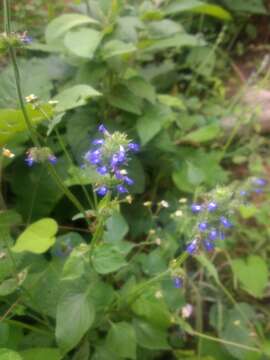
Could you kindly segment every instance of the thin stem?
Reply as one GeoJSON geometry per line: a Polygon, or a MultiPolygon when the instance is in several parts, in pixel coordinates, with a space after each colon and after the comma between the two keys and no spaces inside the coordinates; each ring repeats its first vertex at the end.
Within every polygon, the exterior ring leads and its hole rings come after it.
{"type": "Polygon", "coordinates": [[[86,8],[87,15],[90,16],[91,15],[91,11],[90,6],[88,0],[84,0],[84,1],[86,8]]]}
{"type": "Polygon", "coordinates": [[[23,323],[19,321],[15,320],[7,320],[6,318],[5,322],[18,327],[27,329],[44,335],[45,334],[51,335],[51,332],[44,329],[38,328],[34,326],[30,325],[26,323],[23,323]]]}

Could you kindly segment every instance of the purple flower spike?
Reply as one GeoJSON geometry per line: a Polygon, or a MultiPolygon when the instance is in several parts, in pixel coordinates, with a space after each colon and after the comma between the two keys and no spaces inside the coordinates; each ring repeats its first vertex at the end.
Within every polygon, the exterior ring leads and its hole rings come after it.
{"type": "Polygon", "coordinates": [[[104,140],[102,139],[97,139],[93,140],[92,144],[97,146],[102,145],[104,144],[104,140]]]}
{"type": "Polygon", "coordinates": [[[190,254],[192,255],[193,254],[198,250],[198,245],[196,240],[193,240],[192,242],[187,245],[186,251],[190,254]]]}
{"type": "Polygon", "coordinates": [[[55,155],[49,155],[48,157],[48,161],[53,165],[55,165],[57,162],[58,161],[55,155]]]}
{"type": "Polygon", "coordinates": [[[206,231],[208,227],[208,223],[206,222],[203,222],[199,223],[198,227],[200,231],[206,231]]]}
{"type": "Polygon", "coordinates": [[[214,250],[214,246],[215,247],[213,242],[208,240],[204,240],[203,244],[206,251],[210,251],[214,250]]]}
{"type": "Polygon", "coordinates": [[[105,196],[107,194],[108,190],[109,189],[105,186],[101,186],[99,187],[95,190],[97,194],[101,196],[105,196]]]}
{"type": "Polygon", "coordinates": [[[226,217],[222,216],[220,218],[220,223],[226,228],[231,228],[233,225],[232,224],[226,217]]]}
{"type": "Polygon", "coordinates": [[[209,202],[207,207],[209,212],[213,212],[216,211],[218,206],[217,205],[215,202],[211,201],[212,202],[209,202]]]}
{"type": "Polygon", "coordinates": [[[127,193],[129,191],[122,185],[117,185],[117,187],[116,187],[118,192],[121,194],[127,193]]]}
{"type": "Polygon", "coordinates": [[[104,134],[107,134],[108,132],[104,125],[102,124],[98,127],[98,131],[104,134]]]}
{"type": "Polygon", "coordinates": [[[256,184],[256,185],[264,187],[267,183],[267,180],[266,180],[262,178],[258,178],[254,179],[254,184],[256,184]]]}
{"type": "Polygon", "coordinates": [[[191,207],[191,211],[194,213],[198,213],[202,210],[202,206],[198,204],[192,204],[191,207]]]}
{"type": "Polygon", "coordinates": [[[100,166],[102,167],[97,167],[96,170],[100,175],[106,175],[108,172],[108,170],[106,166],[100,166]]]}
{"type": "Polygon", "coordinates": [[[128,176],[124,176],[124,181],[127,185],[132,186],[134,183],[133,179],[129,178],[128,176]]]}
{"type": "Polygon", "coordinates": [[[208,236],[209,240],[213,241],[217,239],[219,235],[218,231],[216,229],[212,229],[209,233],[208,236]]]}
{"type": "Polygon", "coordinates": [[[28,156],[25,160],[25,161],[29,167],[32,167],[36,161],[34,159],[32,156],[28,156]]]}
{"type": "Polygon", "coordinates": [[[173,280],[174,287],[180,289],[178,288],[182,288],[183,286],[183,282],[182,278],[178,277],[175,277],[173,280]]]}
{"type": "Polygon", "coordinates": [[[86,160],[90,163],[94,165],[99,164],[101,160],[101,154],[99,150],[94,150],[96,151],[88,151],[85,155],[85,160],[86,160]]]}
{"type": "Polygon", "coordinates": [[[139,144],[135,143],[129,143],[128,146],[129,150],[135,153],[139,152],[140,151],[140,147],[139,144]]]}

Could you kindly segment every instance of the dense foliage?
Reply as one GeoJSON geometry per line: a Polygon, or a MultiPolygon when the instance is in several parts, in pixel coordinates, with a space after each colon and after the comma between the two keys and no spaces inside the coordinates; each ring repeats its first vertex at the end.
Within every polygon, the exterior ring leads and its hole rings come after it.
{"type": "Polygon", "coordinates": [[[256,20],[267,16],[267,9],[262,0],[218,0],[209,2],[196,0],[157,0],[21,1],[4,0],[1,12],[3,31],[0,35],[1,68],[0,81],[0,207],[0,360],[102,360],[141,359],[264,360],[270,358],[269,267],[269,182],[269,137],[260,131],[259,108],[243,106],[242,97],[248,88],[265,83],[269,75],[265,58],[243,85],[231,85],[232,96],[225,90],[235,69],[234,58],[243,54],[248,43],[256,38],[256,20]]]}

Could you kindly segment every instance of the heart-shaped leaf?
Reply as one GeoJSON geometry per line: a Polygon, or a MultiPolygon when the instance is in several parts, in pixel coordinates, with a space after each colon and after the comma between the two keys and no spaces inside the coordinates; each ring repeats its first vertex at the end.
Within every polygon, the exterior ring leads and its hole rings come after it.
{"type": "Polygon", "coordinates": [[[268,271],[267,266],[265,262],[261,257],[254,255],[247,257],[246,261],[242,259],[237,259],[233,260],[232,266],[235,277],[239,280],[243,289],[252,295],[259,298],[263,296],[263,293],[268,281],[268,271]]]}
{"type": "Polygon", "coordinates": [[[57,232],[57,223],[53,219],[49,218],[44,218],[27,227],[26,229],[18,238],[15,245],[12,249],[13,251],[18,253],[20,252],[27,251],[38,254],[43,253],[49,249],[55,242],[55,235],[57,232]]]}

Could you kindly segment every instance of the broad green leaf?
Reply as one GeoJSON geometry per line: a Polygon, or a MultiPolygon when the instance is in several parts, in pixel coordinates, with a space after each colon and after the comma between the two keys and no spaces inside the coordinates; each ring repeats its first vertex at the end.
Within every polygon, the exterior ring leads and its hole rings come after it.
{"type": "Polygon", "coordinates": [[[248,219],[252,217],[258,212],[258,208],[254,205],[251,204],[247,205],[240,205],[239,207],[239,211],[243,219],[248,219]]]}
{"type": "Polygon", "coordinates": [[[139,115],[141,114],[142,100],[140,97],[134,95],[126,86],[122,85],[116,85],[112,90],[108,96],[108,101],[111,105],[115,107],[133,114],[139,115]]]}
{"type": "Polygon", "coordinates": [[[35,348],[31,349],[25,350],[19,353],[21,354],[22,360],[60,360],[62,359],[62,355],[60,353],[59,349],[55,348],[35,348]]]}
{"type": "Polygon", "coordinates": [[[12,226],[15,225],[20,224],[22,220],[20,214],[13,210],[3,210],[5,211],[0,211],[0,231],[2,231],[4,229],[8,229],[12,226]]]}
{"type": "Polygon", "coordinates": [[[79,342],[84,335],[89,329],[93,323],[95,316],[95,309],[93,305],[90,300],[88,290],[84,292],[71,291],[64,293],[58,304],[57,308],[56,321],[56,339],[59,346],[61,350],[65,353],[69,351],[75,347],[79,342]]]}
{"type": "MultiPolygon", "coordinates": [[[[0,146],[5,144],[9,141],[13,139],[18,133],[28,130],[22,111],[21,110],[9,109],[0,109],[0,146]]],[[[28,114],[33,125],[35,125],[46,119],[40,110],[36,109],[33,109],[31,105],[27,105],[26,108],[28,114]]],[[[51,116],[53,112],[51,105],[41,105],[43,111],[47,113],[48,116],[51,116]]]]}
{"type": "Polygon", "coordinates": [[[260,299],[263,295],[268,282],[268,276],[269,274],[266,262],[262,257],[255,255],[251,255],[245,259],[234,259],[232,262],[232,267],[235,277],[239,280],[241,285],[243,289],[252,295],[260,299]]]}
{"type": "Polygon", "coordinates": [[[216,62],[216,58],[215,51],[214,49],[210,47],[205,46],[203,47],[196,47],[192,48],[186,60],[186,64],[194,71],[205,77],[207,77],[211,76],[215,66],[216,62]]]}
{"type": "Polygon", "coordinates": [[[101,53],[104,60],[105,60],[109,59],[115,56],[120,56],[129,54],[135,52],[137,49],[134,45],[130,43],[126,43],[116,39],[108,42],[104,45],[101,53]]]}
{"type": "Polygon", "coordinates": [[[111,327],[108,333],[106,340],[106,346],[113,354],[117,354],[120,358],[127,359],[136,359],[136,336],[135,331],[132,325],[126,322],[120,322],[118,323],[112,323],[111,327]]]}
{"type": "Polygon", "coordinates": [[[39,254],[45,252],[54,244],[55,240],[55,236],[57,232],[57,224],[54,219],[48,218],[44,218],[28,226],[18,238],[15,245],[13,246],[12,251],[17,252],[27,251],[39,254]]]}
{"type": "Polygon", "coordinates": [[[162,19],[164,20],[157,21],[153,21],[148,24],[148,29],[151,38],[156,38],[167,37],[180,32],[184,32],[184,29],[182,25],[175,21],[168,19],[162,19]]]}
{"type": "Polygon", "coordinates": [[[116,242],[122,240],[127,233],[129,229],[128,225],[125,219],[121,214],[121,213],[117,211],[116,210],[106,222],[106,226],[107,230],[104,235],[104,239],[108,242],[116,242]]]}
{"type": "Polygon", "coordinates": [[[124,257],[121,252],[114,247],[113,244],[102,244],[95,248],[94,253],[93,251],[92,259],[93,265],[96,271],[101,274],[106,274],[117,271],[117,270],[126,265],[127,265],[127,263],[124,257]]]}
{"type": "Polygon", "coordinates": [[[244,2],[241,0],[223,0],[224,4],[232,11],[239,12],[254,14],[266,14],[267,10],[264,4],[264,0],[245,0],[244,2]]]}
{"type": "Polygon", "coordinates": [[[188,34],[184,33],[178,33],[170,37],[162,39],[154,40],[149,41],[149,43],[142,44],[143,51],[146,52],[155,52],[163,50],[170,48],[174,48],[178,49],[182,47],[188,47],[201,46],[205,45],[205,41],[200,38],[193,35],[188,34]]]}
{"type": "Polygon", "coordinates": [[[210,124],[191,132],[185,136],[180,140],[184,141],[198,143],[203,143],[217,138],[221,133],[221,129],[219,125],[217,124],[210,124]]]}
{"type": "Polygon", "coordinates": [[[17,280],[13,279],[9,279],[4,281],[0,284],[0,296],[6,296],[12,293],[18,288],[18,284],[17,280]]]}
{"type": "Polygon", "coordinates": [[[191,162],[187,161],[187,176],[190,184],[197,186],[202,183],[205,179],[205,175],[202,169],[191,162]]]}
{"type": "Polygon", "coordinates": [[[140,97],[147,100],[152,103],[155,103],[155,100],[156,96],[154,87],[148,82],[144,79],[140,77],[133,77],[131,78],[125,82],[125,84],[130,91],[136,96],[140,97]]]}
{"type": "Polygon", "coordinates": [[[184,104],[183,100],[182,100],[178,97],[170,95],[165,94],[161,94],[157,96],[160,103],[170,107],[173,108],[180,110],[185,110],[186,108],[185,104],[184,104]]]}
{"type": "Polygon", "coordinates": [[[0,360],[23,360],[19,353],[16,352],[12,350],[3,348],[1,349],[0,350],[0,360]]]}
{"type": "Polygon", "coordinates": [[[165,10],[166,15],[173,15],[178,14],[182,12],[189,11],[197,13],[209,15],[218,18],[222,20],[231,20],[232,18],[230,13],[221,7],[217,5],[211,4],[207,4],[201,1],[195,0],[184,0],[180,1],[175,1],[170,4],[165,10]]]}
{"type": "Polygon", "coordinates": [[[98,31],[92,29],[86,28],[82,28],[77,30],[71,31],[66,34],[64,41],[65,46],[69,51],[77,56],[88,59],[92,59],[96,50],[100,43],[102,39],[102,33],[98,31]]]}
{"type": "Polygon", "coordinates": [[[59,93],[54,99],[54,100],[58,101],[58,103],[55,108],[56,111],[60,112],[69,110],[78,107],[82,106],[87,104],[90,99],[101,96],[102,94],[89,85],[80,84],[66,89],[59,93]]]}
{"type": "Polygon", "coordinates": [[[85,268],[89,261],[88,255],[89,247],[85,244],[81,244],[81,245],[77,247],[73,250],[68,258],[65,263],[63,268],[62,279],[63,280],[70,280],[74,281],[75,279],[79,279],[84,273],[85,272],[85,268]]]}
{"type": "Polygon", "coordinates": [[[172,115],[170,109],[165,106],[160,105],[150,105],[146,108],[143,116],[138,119],[136,126],[142,145],[144,145],[150,141],[154,136],[158,134],[167,121],[170,120],[172,115]]]}
{"type": "Polygon", "coordinates": [[[134,319],[133,324],[135,328],[137,342],[141,347],[152,350],[166,350],[170,349],[170,347],[167,341],[167,331],[163,329],[159,329],[159,328],[148,323],[140,320],[134,319]]]}
{"type": "Polygon", "coordinates": [[[150,323],[154,326],[160,328],[166,329],[169,327],[171,320],[170,321],[171,316],[169,312],[167,307],[163,301],[158,299],[145,296],[140,296],[132,305],[132,310],[138,317],[143,319],[150,323]]]}
{"type": "MultiPolygon", "coordinates": [[[[233,309],[226,312],[224,320],[225,321],[225,325],[224,329],[220,332],[219,337],[222,339],[243,345],[251,346],[256,347],[256,338],[252,334],[250,330],[250,326],[248,321],[254,320],[254,316],[256,316],[252,307],[247,304],[243,303],[238,303],[233,309]],[[242,314],[246,315],[244,318],[242,314]]],[[[248,360],[249,351],[240,348],[235,346],[232,346],[228,344],[224,344],[227,351],[236,358],[240,360],[248,360]]]]}
{"type": "Polygon", "coordinates": [[[69,30],[75,27],[88,24],[95,24],[99,23],[95,20],[87,16],[75,13],[71,13],[73,14],[64,14],[59,16],[51,21],[48,25],[46,29],[45,34],[46,42],[50,44],[57,43],[60,41],[69,30]]]}

